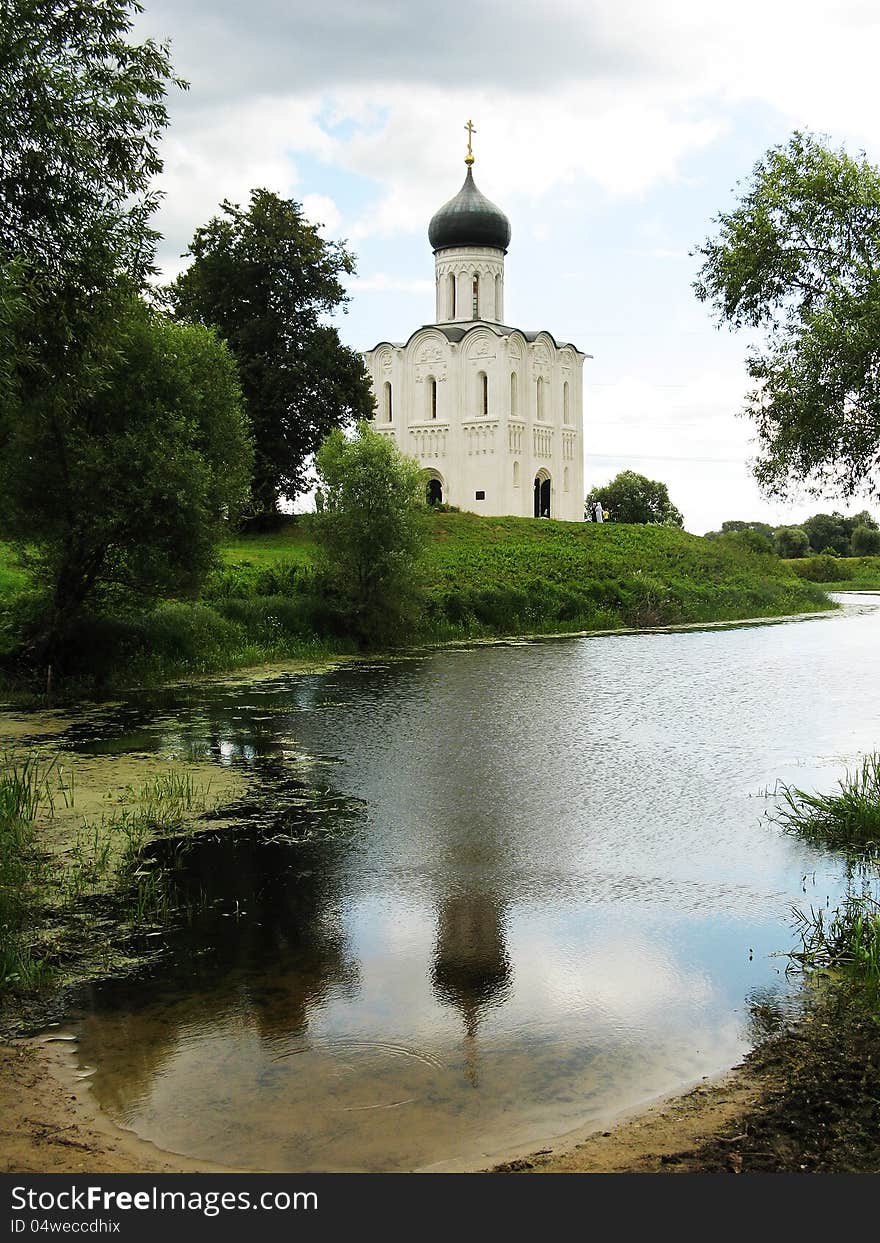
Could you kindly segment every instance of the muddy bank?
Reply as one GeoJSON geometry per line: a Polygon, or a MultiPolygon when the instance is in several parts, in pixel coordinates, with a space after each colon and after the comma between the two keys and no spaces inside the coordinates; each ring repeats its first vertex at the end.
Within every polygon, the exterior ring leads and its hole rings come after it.
{"type": "Polygon", "coordinates": [[[828,989],[799,1022],[765,1041],[728,1075],[658,1104],[609,1131],[592,1135],[574,1145],[562,1143],[552,1152],[545,1151],[495,1168],[497,1172],[766,1173],[880,1173],[880,1009],[877,996],[841,985],[828,989]]]}

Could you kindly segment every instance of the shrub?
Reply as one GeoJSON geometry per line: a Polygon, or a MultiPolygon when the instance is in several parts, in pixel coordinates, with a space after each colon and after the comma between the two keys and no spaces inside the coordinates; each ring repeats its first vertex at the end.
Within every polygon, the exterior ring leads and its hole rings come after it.
{"type": "Polygon", "coordinates": [[[880,530],[867,527],[859,524],[853,531],[851,539],[852,552],[854,556],[868,556],[880,553],[880,530]]]}
{"type": "Polygon", "coordinates": [[[809,540],[805,531],[799,527],[779,527],[775,533],[774,540],[777,553],[780,557],[791,559],[806,557],[809,552],[809,540]]]}

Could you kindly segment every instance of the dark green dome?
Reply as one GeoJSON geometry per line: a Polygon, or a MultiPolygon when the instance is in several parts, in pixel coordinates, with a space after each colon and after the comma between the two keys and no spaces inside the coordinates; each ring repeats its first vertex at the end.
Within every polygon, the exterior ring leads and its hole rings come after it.
{"type": "Polygon", "coordinates": [[[434,251],[455,247],[472,246],[490,247],[506,251],[510,243],[511,227],[508,219],[502,211],[482,195],[474,183],[472,170],[469,166],[464,183],[457,195],[440,208],[430,221],[428,233],[430,243],[434,251]]]}

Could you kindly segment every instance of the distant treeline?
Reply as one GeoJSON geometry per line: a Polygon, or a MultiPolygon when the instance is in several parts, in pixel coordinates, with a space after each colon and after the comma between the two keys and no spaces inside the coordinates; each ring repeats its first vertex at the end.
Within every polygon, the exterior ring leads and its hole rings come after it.
{"type": "Polygon", "coordinates": [[[772,553],[787,559],[819,555],[838,557],[860,557],[880,554],[880,527],[871,514],[866,510],[848,517],[836,512],[815,514],[800,524],[775,527],[765,523],[734,520],[723,522],[720,530],[707,532],[705,538],[740,543],[757,552],[772,553]]]}

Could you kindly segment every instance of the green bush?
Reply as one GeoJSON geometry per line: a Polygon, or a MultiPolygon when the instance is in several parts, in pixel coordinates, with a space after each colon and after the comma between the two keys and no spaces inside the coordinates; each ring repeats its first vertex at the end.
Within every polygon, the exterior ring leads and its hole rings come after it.
{"type": "Polygon", "coordinates": [[[794,563],[792,567],[796,575],[801,578],[816,583],[826,583],[846,580],[852,578],[852,570],[846,563],[835,554],[828,555],[824,554],[804,559],[794,563]]]}
{"type": "Polygon", "coordinates": [[[880,554],[880,530],[862,525],[858,525],[853,531],[851,538],[851,545],[853,556],[859,557],[880,554]]]}

